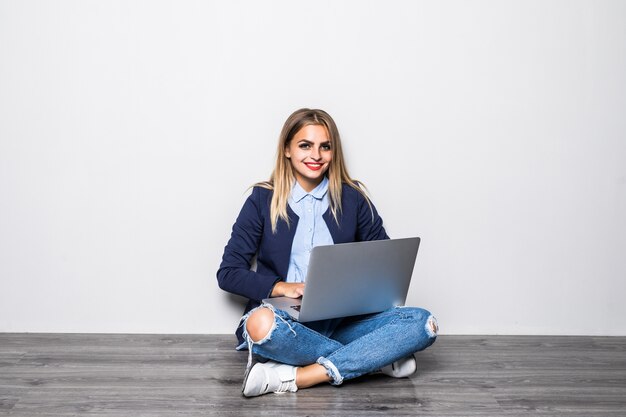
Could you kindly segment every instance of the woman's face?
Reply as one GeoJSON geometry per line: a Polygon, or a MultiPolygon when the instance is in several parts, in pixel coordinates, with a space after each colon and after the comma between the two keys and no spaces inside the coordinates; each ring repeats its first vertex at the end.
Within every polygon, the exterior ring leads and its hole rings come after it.
{"type": "Polygon", "coordinates": [[[327,170],[332,159],[332,153],[330,140],[326,128],[320,125],[306,125],[296,133],[285,150],[285,155],[290,161],[295,173],[296,179],[305,191],[310,192],[321,182],[327,170]]]}

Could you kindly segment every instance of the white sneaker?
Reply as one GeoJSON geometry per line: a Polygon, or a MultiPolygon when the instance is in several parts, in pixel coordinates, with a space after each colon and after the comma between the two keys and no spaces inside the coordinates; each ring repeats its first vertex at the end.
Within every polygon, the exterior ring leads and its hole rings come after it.
{"type": "Polygon", "coordinates": [[[382,368],[381,372],[386,375],[397,378],[407,377],[415,373],[417,369],[416,361],[413,355],[404,358],[399,360],[393,363],[382,368]]]}
{"type": "Polygon", "coordinates": [[[277,393],[290,392],[297,392],[296,379],[296,367],[271,361],[264,363],[258,363],[253,366],[243,383],[242,392],[244,396],[249,397],[259,396],[271,392],[277,393]]]}

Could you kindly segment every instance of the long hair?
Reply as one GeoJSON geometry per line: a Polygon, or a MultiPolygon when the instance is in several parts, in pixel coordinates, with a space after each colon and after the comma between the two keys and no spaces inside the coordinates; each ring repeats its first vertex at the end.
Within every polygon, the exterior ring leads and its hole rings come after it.
{"type": "Polygon", "coordinates": [[[272,232],[276,233],[278,220],[282,218],[289,226],[289,219],[287,210],[288,200],[295,179],[295,175],[290,161],[285,154],[285,150],[297,132],[307,125],[319,125],[324,127],[328,134],[331,145],[332,157],[326,175],[329,180],[329,206],[334,220],[338,225],[338,217],[342,211],[342,184],[346,184],[356,190],[364,196],[371,210],[371,203],[366,193],[363,184],[349,176],[344,159],[339,132],[335,123],[329,114],[322,110],[304,108],[296,111],[289,116],[284,124],[279,137],[275,167],[268,181],[260,182],[253,185],[273,190],[270,206],[270,212],[272,232]]]}

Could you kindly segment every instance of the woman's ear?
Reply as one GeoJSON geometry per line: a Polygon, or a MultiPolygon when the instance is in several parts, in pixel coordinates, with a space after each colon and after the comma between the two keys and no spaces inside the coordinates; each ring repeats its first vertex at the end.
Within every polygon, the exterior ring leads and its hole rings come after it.
{"type": "Polygon", "coordinates": [[[290,159],[291,156],[290,153],[289,147],[285,147],[284,152],[284,156],[285,154],[286,158],[290,159]]]}

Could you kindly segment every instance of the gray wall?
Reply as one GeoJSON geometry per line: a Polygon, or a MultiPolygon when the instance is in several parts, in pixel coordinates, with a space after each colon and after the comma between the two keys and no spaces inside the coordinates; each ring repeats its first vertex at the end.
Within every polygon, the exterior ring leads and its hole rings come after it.
{"type": "Polygon", "coordinates": [[[447,2],[385,1],[100,1],[2,1],[0,10],[0,332],[113,332],[230,333],[238,321],[242,304],[218,289],[214,273],[249,184],[269,177],[281,123],[294,110],[302,106],[324,108],[336,118],[343,136],[351,174],[366,183],[392,237],[420,235],[423,239],[408,303],[429,308],[438,316],[444,333],[626,335],[626,139],[626,3],[617,1],[465,1],[447,2]]]}

